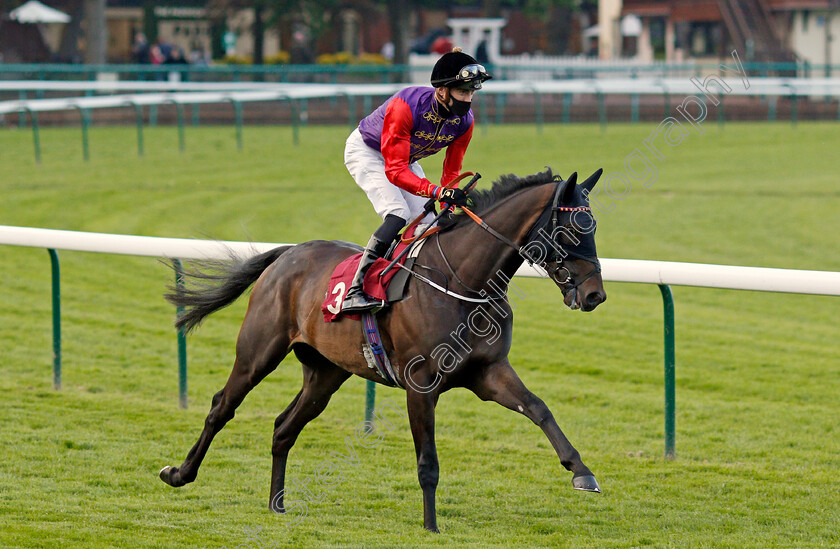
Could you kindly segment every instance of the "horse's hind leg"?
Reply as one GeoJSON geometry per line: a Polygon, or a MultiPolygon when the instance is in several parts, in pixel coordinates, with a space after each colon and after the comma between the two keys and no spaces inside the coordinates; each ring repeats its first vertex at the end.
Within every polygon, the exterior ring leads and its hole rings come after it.
{"type": "Polygon", "coordinates": [[[285,492],[285,470],[289,452],[302,430],[308,422],[316,418],[326,407],[331,397],[351,374],[335,365],[309,346],[295,346],[295,354],[303,365],[303,385],[301,390],[292,402],[276,419],[272,445],[273,460],[269,504],[271,510],[281,513],[285,512],[283,500],[285,492]]]}
{"type": "Polygon", "coordinates": [[[274,370],[288,352],[289,339],[278,330],[276,324],[263,321],[257,315],[246,315],[237,343],[237,354],[233,369],[224,388],[214,395],[210,411],[206,418],[204,428],[198,440],[188,453],[187,457],[180,467],[167,466],[159,472],[161,480],[172,486],[179,487],[194,481],[201,463],[215,435],[234,417],[236,409],[251,390],[270,373],[274,370]]]}
{"type": "Polygon", "coordinates": [[[592,472],[582,461],[578,451],[574,448],[558,426],[551,412],[543,401],[527,389],[506,359],[482,369],[467,387],[483,400],[491,400],[524,415],[541,428],[552,444],[563,466],[573,473],[573,485],[575,489],[587,491],[600,492],[600,488],[592,472]]]}

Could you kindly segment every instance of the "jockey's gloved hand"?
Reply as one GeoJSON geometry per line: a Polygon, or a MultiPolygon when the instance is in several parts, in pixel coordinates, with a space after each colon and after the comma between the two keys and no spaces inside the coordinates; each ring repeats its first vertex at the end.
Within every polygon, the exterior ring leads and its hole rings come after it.
{"type": "Polygon", "coordinates": [[[468,201],[468,194],[459,188],[443,188],[437,198],[437,200],[442,203],[446,203],[450,205],[461,207],[467,205],[468,201]]]}

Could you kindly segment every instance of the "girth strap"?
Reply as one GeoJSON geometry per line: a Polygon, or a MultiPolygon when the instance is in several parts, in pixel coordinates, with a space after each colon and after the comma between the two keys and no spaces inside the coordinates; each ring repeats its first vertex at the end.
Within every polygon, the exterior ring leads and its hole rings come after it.
{"type": "Polygon", "coordinates": [[[377,373],[384,379],[384,384],[393,387],[402,387],[382,345],[377,322],[374,315],[369,312],[362,313],[362,326],[366,342],[363,346],[363,352],[368,363],[369,367],[376,369],[377,373]]]}

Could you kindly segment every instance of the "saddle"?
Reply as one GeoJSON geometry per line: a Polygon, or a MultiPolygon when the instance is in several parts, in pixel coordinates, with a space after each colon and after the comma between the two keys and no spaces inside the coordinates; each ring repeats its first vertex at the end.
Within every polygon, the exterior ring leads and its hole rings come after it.
{"type": "MultiPolygon", "coordinates": [[[[425,240],[419,240],[410,253],[403,257],[399,264],[405,268],[394,268],[384,276],[379,276],[391,262],[392,258],[396,257],[407,247],[412,245],[411,239],[412,235],[404,235],[384,258],[377,259],[366,273],[363,284],[363,292],[375,299],[383,302],[383,308],[403,298],[414,262],[425,240]]],[[[362,255],[361,251],[349,257],[337,265],[333,272],[321,307],[325,322],[332,322],[340,319],[345,316],[349,318],[358,320],[361,315],[342,315],[341,308],[346,292],[350,286],[362,255]]],[[[412,228],[412,233],[421,234],[423,232],[412,228]]]]}

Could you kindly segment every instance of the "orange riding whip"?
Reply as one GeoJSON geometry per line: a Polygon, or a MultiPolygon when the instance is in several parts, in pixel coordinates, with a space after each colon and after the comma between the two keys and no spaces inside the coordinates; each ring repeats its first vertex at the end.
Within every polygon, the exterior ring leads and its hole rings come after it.
{"type": "MultiPolygon", "coordinates": [[[[439,231],[439,227],[432,227],[436,222],[442,218],[444,214],[454,208],[454,205],[447,205],[434,219],[430,224],[430,227],[426,229],[422,235],[412,240],[419,240],[439,231]]],[[[475,185],[482,175],[478,173],[473,174],[468,172],[455,179],[446,186],[448,188],[471,174],[472,178],[463,191],[468,193],[475,185]]],[[[378,275],[381,277],[387,274],[408,252],[412,247],[407,245],[397,257],[393,259],[387,267],[378,275]]],[[[416,225],[425,214],[424,213],[412,222],[409,227],[416,225]]],[[[434,199],[431,199],[429,203],[434,204],[434,199]]]]}

